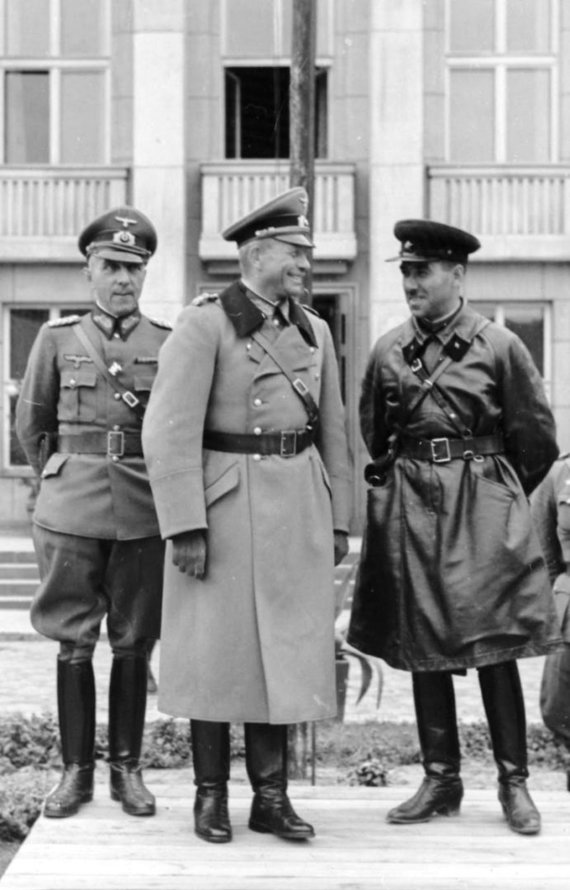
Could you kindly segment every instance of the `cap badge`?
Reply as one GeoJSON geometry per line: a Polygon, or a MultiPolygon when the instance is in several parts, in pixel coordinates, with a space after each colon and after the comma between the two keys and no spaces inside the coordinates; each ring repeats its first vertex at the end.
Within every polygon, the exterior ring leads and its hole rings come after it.
{"type": "Polygon", "coordinates": [[[301,227],[309,228],[309,222],[306,216],[302,215],[299,215],[297,219],[298,226],[301,227]]]}
{"type": "Polygon", "coordinates": [[[122,245],[134,246],[136,242],[134,235],[128,231],[128,226],[132,224],[136,224],[137,220],[131,219],[127,217],[115,216],[116,220],[122,223],[123,229],[113,235],[113,242],[124,244],[122,245]]]}

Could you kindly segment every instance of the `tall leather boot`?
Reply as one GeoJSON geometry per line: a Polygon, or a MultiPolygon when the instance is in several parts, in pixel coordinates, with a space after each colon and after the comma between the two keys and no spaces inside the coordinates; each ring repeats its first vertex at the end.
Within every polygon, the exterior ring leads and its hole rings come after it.
{"type": "Polygon", "coordinates": [[[145,653],[141,655],[131,655],[124,657],[114,656],[111,671],[109,694],[109,740],[110,786],[111,799],[122,802],[122,808],[126,813],[136,816],[147,816],[154,815],[156,811],[155,798],[145,786],[142,779],[140,760],[145,717],[147,689],[147,658],[145,653]]]}
{"type": "Polygon", "coordinates": [[[528,777],[525,710],[523,694],[516,660],[479,669],[479,681],[488,722],[494,755],[498,768],[499,787],[498,796],[509,826],[513,831],[523,834],[537,834],[541,827],[540,815],[527,790],[526,781],[528,777]]]}
{"type": "Polygon", "coordinates": [[[214,843],[224,843],[232,840],[232,832],[228,809],[228,784],[230,773],[230,742],[229,723],[191,720],[190,725],[195,783],[197,787],[194,807],[195,827],[196,835],[206,841],[214,843]]]}
{"type": "Polygon", "coordinates": [[[464,789],[460,777],[460,753],[452,675],[448,672],[430,672],[412,674],[414,702],[425,777],[416,794],[387,814],[387,821],[396,824],[411,824],[428,821],[436,814],[452,816],[459,814],[464,789]]]}
{"type": "Polygon", "coordinates": [[[57,667],[57,689],[58,711],[64,771],[57,787],[47,796],[44,806],[44,816],[51,818],[62,818],[74,815],[82,804],[92,800],[93,794],[95,723],[95,685],[93,668],[91,660],[76,662],[65,661],[58,658],[57,667]]]}
{"type": "Polygon", "coordinates": [[[301,819],[295,812],[287,795],[287,727],[279,725],[245,723],[244,728],[246,759],[246,768],[254,793],[249,822],[249,828],[260,833],[272,833],[282,838],[292,840],[304,840],[314,837],[315,833],[312,825],[301,819]]]}

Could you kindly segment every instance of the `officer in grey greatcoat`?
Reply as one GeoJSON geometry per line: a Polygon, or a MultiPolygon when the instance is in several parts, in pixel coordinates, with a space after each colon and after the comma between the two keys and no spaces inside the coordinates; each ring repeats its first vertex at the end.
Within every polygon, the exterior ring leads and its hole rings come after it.
{"type": "Polygon", "coordinates": [[[387,814],[390,823],[424,822],[437,813],[458,813],[463,793],[452,674],[476,667],[499,775],[499,798],[510,829],[526,835],[540,831],[540,817],[527,790],[525,708],[516,659],[544,654],[560,645],[559,632],[542,551],[532,526],[527,496],[545,475],[558,453],[554,422],[537,369],[519,337],[478,314],[462,298],[468,256],[481,246],[469,232],[434,221],[404,219],[395,226],[404,291],[411,318],[377,339],[368,362],[360,400],[361,431],[373,461],[368,468],[368,519],[348,638],[353,647],[382,658],[395,668],[411,671],[419,737],[426,776],[417,794],[387,814]]]}
{"type": "Polygon", "coordinates": [[[159,357],[159,370],[143,426],[143,444],[163,537],[169,540],[166,557],[159,697],[159,708],[173,715],[190,717],[196,786],[195,829],[198,836],[213,843],[232,839],[227,807],[229,770],[229,723],[245,722],[246,765],[254,793],[249,828],[294,840],[313,837],[313,827],[296,815],[287,796],[286,750],[287,724],[329,718],[336,713],[334,662],[334,564],[346,555],[350,497],[350,472],[336,358],[328,325],[298,300],[303,297],[311,247],[306,190],[296,187],[272,200],[225,230],[224,238],[237,242],[242,277],[219,295],[203,295],[183,310],[159,357]]]}
{"type": "Polygon", "coordinates": [[[95,689],[92,659],[104,616],[113,655],[109,693],[109,748],[111,796],[131,815],[154,815],[155,798],[143,784],[139,765],[145,716],[148,642],[159,637],[164,552],[141,446],[142,419],[157,369],[158,352],[171,327],[142,315],[138,305],[149,259],[157,248],[157,234],[149,219],[133,207],[125,206],[112,209],[89,224],[79,236],[79,249],[86,258],[85,272],[94,306],[85,316],[72,315],[43,325],[32,348],[17,407],[16,430],[28,459],[41,481],[33,519],[33,536],[42,581],[32,603],[31,621],[38,632],[60,643],[57,665],[57,699],[64,771],[59,785],[47,796],[44,812],[47,817],[68,817],[93,796],[95,717],[95,689]]]}

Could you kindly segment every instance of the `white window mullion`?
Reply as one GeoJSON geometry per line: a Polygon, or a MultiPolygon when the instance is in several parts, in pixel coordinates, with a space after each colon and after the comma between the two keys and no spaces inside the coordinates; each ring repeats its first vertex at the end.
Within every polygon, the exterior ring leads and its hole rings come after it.
{"type": "Polygon", "coordinates": [[[60,131],[61,113],[61,70],[58,66],[54,66],[51,70],[50,75],[49,91],[50,99],[50,164],[59,164],[61,159],[61,135],[60,131]]]}
{"type": "Polygon", "coordinates": [[[496,52],[500,54],[505,54],[507,46],[507,13],[506,0],[495,0],[495,24],[496,52]]]}
{"type": "Polygon", "coordinates": [[[507,105],[506,86],[506,66],[503,64],[498,64],[495,69],[495,160],[499,163],[505,163],[506,157],[506,141],[507,137],[506,132],[507,105]]]}
{"type": "Polygon", "coordinates": [[[51,57],[56,57],[61,55],[61,17],[60,0],[50,0],[50,53],[51,57]]]}

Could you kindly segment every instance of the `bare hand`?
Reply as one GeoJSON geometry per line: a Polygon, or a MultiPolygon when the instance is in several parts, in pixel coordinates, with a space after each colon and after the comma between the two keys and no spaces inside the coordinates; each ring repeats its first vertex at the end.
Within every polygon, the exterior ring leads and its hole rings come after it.
{"type": "Polygon", "coordinates": [[[345,558],[349,551],[349,545],[347,533],[336,531],[334,533],[334,565],[337,565],[345,558]]]}
{"type": "Polygon", "coordinates": [[[172,538],[173,549],[172,562],[181,572],[198,579],[203,579],[205,575],[207,551],[206,536],[204,530],[194,530],[176,535],[172,538]]]}

